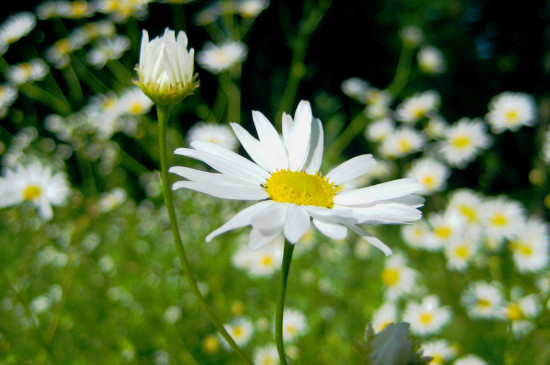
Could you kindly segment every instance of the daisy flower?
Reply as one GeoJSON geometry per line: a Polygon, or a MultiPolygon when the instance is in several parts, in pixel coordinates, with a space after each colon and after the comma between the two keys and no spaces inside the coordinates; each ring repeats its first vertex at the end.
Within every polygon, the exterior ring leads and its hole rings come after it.
{"type": "MultiPolygon", "coordinates": [[[[229,324],[224,325],[225,329],[234,340],[239,346],[244,346],[249,342],[252,337],[254,331],[252,322],[248,318],[244,317],[240,317],[235,319],[229,324]]],[[[228,349],[230,348],[228,342],[220,336],[220,340],[222,345],[228,349]]]]}
{"type": "Polygon", "coordinates": [[[417,93],[412,96],[405,99],[401,104],[397,106],[395,113],[395,119],[403,122],[410,123],[416,122],[422,118],[429,116],[435,113],[439,106],[440,101],[440,97],[438,93],[434,91],[426,91],[421,93],[417,93]]]}
{"type": "Polygon", "coordinates": [[[431,365],[440,365],[444,364],[453,359],[456,355],[456,348],[450,345],[448,341],[443,339],[433,340],[425,343],[421,345],[420,349],[423,353],[423,356],[428,356],[433,358],[429,363],[431,365]]]}
{"type": "Polygon", "coordinates": [[[253,111],[253,119],[258,133],[259,141],[238,124],[232,123],[231,127],[252,161],[210,142],[196,141],[191,144],[191,148],[178,148],[174,153],[203,161],[221,173],[216,174],[179,166],[170,168],[171,172],[189,180],[174,182],[173,189],[187,188],[221,198],[243,200],[260,200],[255,204],[247,207],[205,238],[208,242],[222,233],[248,225],[252,226],[249,242],[251,249],[264,246],[282,233],[291,244],[297,243],[310,228],[312,222],[320,232],[335,240],[345,239],[349,228],[388,255],[392,250],[359,225],[366,224],[397,224],[415,221],[422,217],[418,209],[422,204],[422,199],[413,194],[421,190],[423,186],[414,179],[402,179],[363,188],[345,191],[338,186],[369,172],[377,164],[371,155],[361,155],[344,162],[324,176],[318,171],[322,161],[323,143],[323,131],[321,121],[313,118],[310,103],[301,101],[293,118],[286,114],[283,115],[283,135],[279,135],[264,115],[253,111]]]}
{"type": "Polygon", "coordinates": [[[447,259],[447,266],[450,270],[463,271],[468,267],[469,263],[477,252],[479,248],[479,240],[474,239],[465,233],[461,238],[453,240],[445,246],[445,255],[447,259]]]}
{"type": "Polygon", "coordinates": [[[382,281],[386,288],[386,295],[388,299],[393,300],[404,294],[410,293],[414,289],[416,278],[416,271],[407,266],[405,257],[401,254],[394,254],[387,260],[384,268],[381,274],[382,281]]]}
{"type": "Polygon", "coordinates": [[[371,88],[369,83],[359,78],[354,77],[349,79],[344,80],[341,85],[341,89],[344,94],[362,103],[366,103],[366,97],[367,93],[371,88]]]}
{"type": "Polygon", "coordinates": [[[377,333],[381,332],[391,323],[397,323],[397,312],[396,305],[392,302],[385,302],[372,316],[371,323],[373,330],[377,333]]]}
{"type": "Polygon", "coordinates": [[[414,161],[410,169],[405,173],[405,177],[414,178],[424,185],[424,190],[422,193],[428,195],[436,191],[440,191],[445,188],[447,179],[450,174],[449,168],[444,164],[430,157],[426,157],[414,161]]]}
{"type": "Polygon", "coordinates": [[[131,87],[127,89],[119,96],[117,105],[118,109],[118,114],[141,115],[149,112],[153,105],[153,101],[147,96],[137,87],[131,87]]]}
{"type": "Polygon", "coordinates": [[[438,297],[434,295],[431,295],[424,298],[421,303],[409,302],[406,307],[403,316],[403,321],[409,323],[411,332],[421,336],[428,336],[438,333],[449,321],[452,314],[449,308],[440,306],[440,302],[438,297]]]}
{"type": "Polygon", "coordinates": [[[498,318],[501,314],[504,303],[504,299],[500,285],[495,282],[489,283],[482,281],[478,281],[470,284],[466,290],[462,294],[461,303],[467,310],[470,317],[474,319],[493,319],[498,318]]]}
{"type": "Polygon", "coordinates": [[[476,119],[472,120],[466,118],[462,118],[447,129],[444,135],[444,141],[439,145],[439,150],[446,162],[453,166],[460,168],[464,168],[468,163],[475,159],[480,150],[488,148],[492,141],[485,131],[486,127],[481,121],[476,119]]]}
{"type": "Polygon", "coordinates": [[[483,205],[482,218],[485,232],[488,237],[497,241],[500,241],[504,239],[512,239],[520,230],[523,226],[525,221],[524,211],[520,203],[509,199],[503,196],[488,199],[483,205]]]}
{"type": "Polygon", "coordinates": [[[422,31],[419,27],[415,26],[407,26],[401,30],[400,35],[404,43],[408,45],[410,47],[416,47],[423,40],[424,36],[422,31]]]}
{"type": "Polygon", "coordinates": [[[203,50],[197,53],[197,62],[204,68],[213,74],[217,74],[230,68],[234,65],[241,62],[246,58],[247,52],[246,44],[236,41],[229,41],[219,46],[212,44],[214,43],[209,42],[205,44],[203,50]]]}
{"type": "Polygon", "coordinates": [[[479,194],[471,190],[463,189],[453,191],[450,195],[449,202],[447,208],[447,212],[452,212],[462,218],[469,228],[476,228],[480,226],[482,222],[481,220],[483,207],[483,199],[479,194]]]}
{"type": "Polygon", "coordinates": [[[458,359],[452,364],[455,365],[487,365],[487,362],[485,361],[481,358],[476,355],[470,354],[466,354],[468,355],[463,356],[459,359],[458,359]]]}
{"type": "Polygon", "coordinates": [[[278,365],[280,361],[276,346],[274,345],[270,345],[257,348],[254,352],[254,365],[278,365]]]}
{"type": "Polygon", "coordinates": [[[367,107],[364,112],[367,117],[371,119],[382,119],[390,117],[390,111],[389,106],[392,101],[392,95],[388,92],[384,90],[380,90],[375,88],[372,88],[367,91],[366,96],[367,107]]]}
{"type": "Polygon", "coordinates": [[[18,90],[14,87],[7,84],[2,84],[4,85],[0,85],[0,118],[4,116],[7,112],[8,108],[14,103],[17,98],[18,94],[18,90]]]}
{"type": "Polygon", "coordinates": [[[291,308],[286,308],[283,315],[283,337],[285,341],[292,342],[297,339],[297,337],[304,335],[308,331],[308,327],[306,318],[302,312],[298,310],[291,308]]]}
{"type": "Polygon", "coordinates": [[[542,145],[542,152],[541,150],[543,160],[547,165],[550,164],[550,130],[547,130],[544,135],[544,139],[542,145]]]}
{"type": "Polygon", "coordinates": [[[33,30],[36,25],[36,19],[33,13],[29,12],[20,12],[12,15],[0,25],[0,44],[9,45],[17,41],[21,38],[29,34],[33,30]]]}
{"type": "Polygon", "coordinates": [[[517,270],[522,273],[537,272],[547,267],[548,263],[548,251],[550,244],[548,225],[536,218],[531,218],[524,224],[515,236],[510,243],[510,248],[512,252],[512,257],[517,270]]]}
{"type": "Polygon", "coordinates": [[[531,320],[537,317],[540,312],[541,308],[537,295],[531,293],[530,295],[524,296],[505,304],[503,314],[503,319],[508,320],[511,324],[513,333],[517,335],[521,335],[530,331],[535,327],[531,320]]]}
{"type": "Polygon", "coordinates": [[[210,142],[230,150],[234,150],[238,147],[238,142],[230,127],[226,125],[199,122],[189,129],[187,133],[187,143],[190,144],[195,141],[203,141],[210,142]]]}
{"type": "Polygon", "coordinates": [[[442,52],[438,48],[428,45],[421,48],[417,55],[417,60],[419,68],[424,72],[428,74],[435,74],[442,73],[445,69],[445,64],[442,52]]]}
{"type": "Polygon", "coordinates": [[[245,246],[241,247],[234,255],[232,259],[233,264],[238,268],[245,269],[253,276],[266,277],[270,275],[278,269],[282,261],[283,253],[283,246],[280,238],[276,238],[271,243],[256,250],[251,250],[245,246]]]}
{"type": "Polygon", "coordinates": [[[76,43],[72,40],[67,38],[63,38],[58,40],[51,46],[46,50],[45,57],[49,62],[53,64],[56,68],[61,69],[68,65],[70,59],[69,55],[74,51],[80,48],[82,46],[78,43],[76,43]]]}
{"type": "Polygon", "coordinates": [[[380,147],[380,152],[385,156],[392,158],[398,158],[418,151],[425,145],[425,138],[423,134],[409,127],[403,127],[396,129],[386,138],[385,138],[380,147]]]}
{"type": "Polygon", "coordinates": [[[27,166],[17,165],[14,170],[8,169],[0,180],[0,207],[5,207],[28,201],[37,206],[39,212],[47,221],[53,217],[53,211],[52,206],[60,206],[66,204],[70,191],[69,185],[65,174],[53,171],[50,167],[43,166],[39,163],[33,163],[27,166]]]}
{"type": "Polygon", "coordinates": [[[6,71],[6,76],[10,82],[16,85],[24,84],[24,83],[42,80],[48,73],[50,69],[47,64],[43,60],[39,58],[35,58],[35,59],[12,66],[6,71]]]}
{"type": "Polygon", "coordinates": [[[395,125],[394,121],[390,118],[385,118],[376,120],[369,123],[364,133],[366,139],[373,142],[381,142],[391,135],[395,129],[395,125]]]}
{"type": "Polygon", "coordinates": [[[247,18],[256,18],[263,11],[268,8],[270,1],[268,0],[242,0],[237,3],[237,10],[242,17],[247,18]]]}
{"type": "Polygon", "coordinates": [[[89,64],[94,66],[98,68],[102,68],[108,61],[119,59],[122,55],[128,48],[130,43],[128,38],[124,36],[115,36],[115,37],[106,39],[102,39],[87,55],[87,60],[89,64]]]}
{"type": "Polygon", "coordinates": [[[448,123],[441,116],[437,115],[430,118],[426,126],[423,131],[429,138],[436,139],[443,138],[444,134],[448,127],[448,123]]]}
{"type": "Polygon", "coordinates": [[[489,111],[485,118],[491,126],[493,133],[501,133],[506,130],[515,131],[519,130],[523,126],[533,126],[536,122],[536,103],[532,95],[524,93],[505,92],[493,97],[489,105],[489,111]]]}
{"type": "Polygon", "coordinates": [[[414,248],[421,248],[429,250],[435,250],[439,249],[439,245],[432,246],[433,239],[431,239],[431,230],[428,224],[425,220],[421,220],[411,224],[402,226],[401,231],[402,236],[406,243],[410,246],[414,248]]]}
{"type": "Polygon", "coordinates": [[[428,246],[435,248],[440,248],[455,239],[456,239],[462,235],[464,225],[461,219],[457,215],[450,212],[445,212],[441,213],[431,213],[428,219],[428,221],[432,228],[432,233],[430,239],[431,243],[428,246]]]}

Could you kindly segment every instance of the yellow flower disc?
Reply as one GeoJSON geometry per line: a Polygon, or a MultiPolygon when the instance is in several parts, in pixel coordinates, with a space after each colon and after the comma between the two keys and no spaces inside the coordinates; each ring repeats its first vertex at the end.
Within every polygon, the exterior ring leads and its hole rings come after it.
{"type": "Polygon", "coordinates": [[[41,196],[42,192],[42,191],[41,187],[34,185],[28,185],[23,191],[23,196],[24,200],[33,200],[41,196]]]}
{"type": "Polygon", "coordinates": [[[299,205],[310,205],[331,208],[333,207],[333,199],[338,188],[325,177],[321,176],[320,173],[312,175],[299,171],[290,171],[286,170],[276,170],[267,181],[265,185],[266,190],[272,200],[279,202],[293,203],[299,205]]]}

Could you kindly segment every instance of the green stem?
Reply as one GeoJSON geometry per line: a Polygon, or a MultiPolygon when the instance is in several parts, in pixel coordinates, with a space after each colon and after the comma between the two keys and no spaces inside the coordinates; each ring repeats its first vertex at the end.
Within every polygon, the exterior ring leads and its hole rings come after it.
{"type": "Polygon", "coordinates": [[[398,63],[394,80],[390,84],[387,89],[391,94],[395,98],[402,90],[406,85],[409,79],[412,64],[412,60],[414,52],[415,47],[410,45],[405,42],[403,46],[401,54],[398,63]]]}
{"type": "Polygon", "coordinates": [[[368,120],[362,112],[354,118],[346,128],[328,149],[327,148],[326,157],[327,161],[334,163],[338,157],[357,135],[363,131],[365,127],[368,120]]]}
{"type": "Polygon", "coordinates": [[[177,223],[171,188],[168,176],[168,159],[166,139],[166,134],[169,117],[172,107],[171,105],[157,105],[157,113],[159,125],[159,143],[161,170],[161,177],[165,203],[167,208],[171,229],[174,239],[177,253],[179,257],[185,277],[190,288],[198,302],[209,318],[217,330],[246,364],[253,364],[249,357],[241,350],[218,319],[210,307],[201,293],[194,278],[180,235],[177,223]]]}
{"type": "Polygon", "coordinates": [[[276,344],[279,355],[281,365],[286,365],[287,363],[284,349],[283,334],[283,318],[285,297],[286,289],[292,256],[294,248],[294,245],[285,240],[281,274],[280,287],[276,310],[276,344]]]}
{"type": "Polygon", "coordinates": [[[46,106],[50,107],[53,111],[63,116],[67,116],[71,114],[71,110],[70,105],[59,99],[46,90],[33,83],[26,83],[19,86],[19,91],[23,94],[30,98],[38,101],[46,106]]]}

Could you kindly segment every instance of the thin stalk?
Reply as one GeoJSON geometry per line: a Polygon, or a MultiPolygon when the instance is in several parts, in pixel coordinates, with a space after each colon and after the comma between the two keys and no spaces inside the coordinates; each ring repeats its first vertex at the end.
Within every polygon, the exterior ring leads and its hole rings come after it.
{"type": "Polygon", "coordinates": [[[31,83],[26,83],[19,86],[19,91],[23,94],[30,98],[38,101],[46,106],[50,107],[53,111],[63,116],[67,116],[71,114],[71,110],[70,105],[63,100],[61,100],[46,90],[35,84],[31,83]]]}
{"type": "Polygon", "coordinates": [[[414,53],[415,46],[410,45],[405,41],[403,46],[398,63],[394,79],[387,88],[393,97],[396,97],[403,89],[406,85],[409,79],[412,64],[412,60],[414,53]]]}
{"type": "Polygon", "coordinates": [[[280,288],[277,301],[276,314],[276,343],[281,365],[287,365],[283,339],[283,320],[285,296],[292,255],[293,255],[294,245],[285,240],[283,258],[281,272],[280,288]]]}
{"type": "Polygon", "coordinates": [[[217,330],[246,364],[253,364],[249,357],[241,350],[219,320],[201,293],[194,278],[180,235],[177,223],[171,187],[168,176],[168,159],[166,139],[166,135],[167,127],[172,106],[160,105],[157,104],[157,114],[159,125],[159,143],[161,170],[161,177],[165,203],[168,212],[171,230],[173,235],[177,253],[179,257],[185,277],[190,288],[196,299],[211,321],[217,330]]]}
{"type": "Polygon", "coordinates": [[[338,157],[357,135],[363,131],[367,123],[367,119],[361,111],[351,122],[335,141],[331,145],[327,150],[326,155],[327,161],[334,163],[338,157]]]}

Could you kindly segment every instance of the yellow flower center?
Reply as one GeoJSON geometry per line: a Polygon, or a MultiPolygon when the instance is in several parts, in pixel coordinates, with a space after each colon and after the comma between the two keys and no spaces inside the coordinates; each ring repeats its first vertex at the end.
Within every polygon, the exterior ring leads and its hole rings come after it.
{"type": "Polygon", "coordinates": [[[41,196],[42,194],[42,189],[40,186],[34,185],[28,185],[23,191],[23,199],[26,200],[33,200],[41,196]]]}
{"type": "Polygon", "coordinates": [[[145,109],[143,105],[141,103],[137,102],[133,102],[129,109],[129,112],[132,114],[141,114],[144,110],[145,109]]]}
{"type": "Polygon", "coordinates": [[[511,248],[517,253],[523,256],[527,257],[532,256],[533,252],[533,248],[527,243],[526,243],[519,241],[515,241],[511,242],[511,248]]]}
{"type": "Polygon", "coordinates": [[[518,116],[519,116],[516,110],[509,110],[506,114],[506,118],[509,124],[516,124],[518,120],[518,116]]]}
{"type": "Polygon", "coordinates": [[[455,255],[460,258],[467,258],[469,255],[469,249],[467,245],[460,245],[455,248],[455,255]]]}
{"type": "Polygon", "coordinates": [[[297,329],[294,325],[290,324],[286,325],[286,331],[290,336],[294,336],[296,335],[298,331],[297,329]]]}
{"type": "Polygon", "coordinates": [[[68,54],[69,53],[71,49],[71,45],[69,40],[67,39],[61,39],[54,44],[54,48],[62,55],[68,54]]]}
{"type": "Polygon", "coordinates": [[[213,335],[209,335],[211,336],[206,337],[203,342],[203,349],[206,353],[211,354],[212,354],[216,353],[219,349],[220,345],[218,339],[213,335]]]}
{"type": "Polygon", "coordinates": [[[260,262],[262,266],[271,266],[273,262],[273,257],[271,256],[266,255],[262,257],[260,262]]]}
{"type": "Polygon", "coordinates": [[[382,280],[386,285],[391,286],[395,285],[399,280],[400,276],[400,274],[398,270],[389,268],[387,268],[382,271],[382,280]]]}
{"type": "Polygon", "coordinates": [[[24,76],[26,79],[30,77],[32,73],[33,69],[31,64],[29,62],[25,62],[20,65],[22,71],[24,76]]]}
{"type": "Polygon", "coordinates": [[[476,211],[472,208],[464,204],[461,204],[459,208],[461,214],[466,218],[468,222],[472,223],[476,221],[477,221],[477,215],[476,211]]]}
{"type": "Polygon", "coordinates": [[[454,138],[453,138],[451,142],[451,143],[455,148],[462,149],[466,147],[471,143],[470,139],[466,136],[458,136],[454,138]]]}
{"type": "Polygon", "coordinates": [[[501,227],[506,225],[508,221],[507,222],[507,218],[502,214],[500,213],[496,213],[491,219],[491,221],[493,225],[501,227]]]}
{"type": "Polygon", "coordinates": [[[314,175],[299,171],[290,171],[286,170],[278,170],[266,181],[265,188],[271,199],[278,202],[289,203],[300,205],[310,205],[331,208],[333,207],[333,199],[339,188],[329,181],[328,178],[322,176],[319,172],[314,175]]]}
{"type": "Polygon", "coordinates": [[[434,188],[435,183],[435,179],[433,175],[429,174],[428,174],[421,177],[420,182],[424,185],[427,190],[430,190],[434,188]]]}
{"type": "Polygon", "coordinates": [[[449,226],[442,226],[434,229],[434,234],[441,239],[446,239],[450,237],[452,232],[449,226]]]}
{"type": "Polygon", "coordinates": [[[419,318],[421,323],[424,324],[429,324],[431,323],[433,319],[433,315],[431,313],[427,312],[424,312],[420,314],[420,318],[419,318]]]}
{"type": "Polygon", "coordinates": [[[81,17],[85,15],[88,9],[88,5],[87,3],[83,1],[78,1],[80,2],[74,2],[70,10],[73,17],[81,17]]]}
{"type": "Polygon", "coordinates": [[[424,116],[426,111],[425,108],[421,107],[418,107],[412,110],[412,115],[414,119],[419,119],[424,116]]]}
{"type": "Polygon", "coordinates": [[[412,146],[408,139],[404,138],[400,138],[398,142],[399,151],[402,153],[406,153],[412,150],[412,146]]]}
{"type": "Polygon", "coordinates": [[[520,308],[517,304],[511,304],[507,306],[506,310],[506,314],[507,318],[511,321],[515,321],[519,320],[523,318],[523,314],[520,308]]]}
{"type": "Polygon", "coordinates": [[[486,299],[480,298],[477,302],[477,307],[482,308],[482,309],[489,308],[491,306],[491,302],[486,299]]]}
{"type": "Polygon", "coordinates": [[[232,333],[233,331],[233,337],[238,339],[240,337],[244,334],[244,328],[243,330],[242,326],[239,325],[234,327],[232,333]]]}

